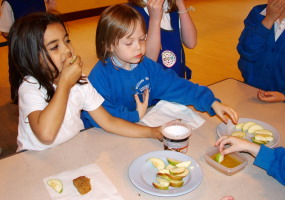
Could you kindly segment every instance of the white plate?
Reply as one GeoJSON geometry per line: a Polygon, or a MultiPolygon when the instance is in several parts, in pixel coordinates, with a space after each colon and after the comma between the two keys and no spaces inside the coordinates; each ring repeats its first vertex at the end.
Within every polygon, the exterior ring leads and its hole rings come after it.
{"type": "Polygon", "coordinates": [[[201,168],[197,162],[192,158],[184,154],[178,152],[165,150],[163,151],[157,151],[148,153],[143,155],[139,157],[133,161],[129,168],[129,177],[132,183],[139,189],[147,193],[158,196],[177,196],[185,194],[190,192],[197,188],[200,184],[203,178],[203,173],[201,168]],[[156,157],[162,159],[167,166],[167,157],[173,158],[182,161],[186,161],[191,160],[192,162],[188,168],[190,172],[188,176],[183,179],[184,183],[183,187],[177,188],[169,187],[169,190],[160,190],[155,188],[151,183],[156,182],[156,174],[158,170],[153,166],[151,162],[147,162],[147,158],[156,157]]]}
{"type": "MultiPolygon", "coordinates": [[[[273,141],[270,142],[265,145],[271,148],[277,146],[280,140],[280,135],[278,131],[272,126],[264,122],[258,120],[247,118],[240,118],[237,124],[250,121],[255,122],[255,123],[260,125],[265,129],[266,129],[270,130],[273,134],[273,141]]],[[[240,129],[236,129],[234,124],[230,121],[229,120],[228,124],[220,123],[217,128],[217,133],[219,137],[226,135],[230,135],[234,132],[236,131],[240,131],[240,129]]],[[[252,142],[251,137],[253,137],[253,134],[247,133],[246,134],[245,139],[252,142]]]]}

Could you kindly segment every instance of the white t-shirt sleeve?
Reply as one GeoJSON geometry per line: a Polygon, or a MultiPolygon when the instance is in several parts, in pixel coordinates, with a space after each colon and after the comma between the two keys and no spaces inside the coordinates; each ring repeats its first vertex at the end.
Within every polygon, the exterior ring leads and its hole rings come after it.
{"type": "Polygon", "coordinates": [[[43,89],[37,89],[39,88],[39,84],[38,83],[34,84],[30,83],[24,81],[22,85],[20,86],[19,91],[19,104],[22,110],[23,116],[26,122],[28,122],[27,118],[29,114],[35,111],[39,110],[41,111],[45,109],[45,108],[48,104],[45,99],[45,97],[46,97],[44,92],[43,89]]]}
{"type": "Polygon", "coordinates": [[[88,111],[92,111],[97,109],[104,101],[104,99],[91,84],[88,80],[88,83],[84,86],[85,90],[84,92],[85,96],[85,101],[83,106],[83,110],[88,111]]]}
{"type": "Polygon", "coordinates": [[[14,15],[10,5],[7,1],[4,1],[1,7],[0,20],[0,32],[2,32],[9,33],[10,29],[13,24],[15,20],[14,19],[14,15]]]}

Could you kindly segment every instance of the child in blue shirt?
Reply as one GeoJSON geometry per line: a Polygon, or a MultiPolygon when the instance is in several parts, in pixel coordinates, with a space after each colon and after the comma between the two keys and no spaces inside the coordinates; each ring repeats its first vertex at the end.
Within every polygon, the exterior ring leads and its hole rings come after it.
{"type": "Polygon", "coordinates": [[[284,57],[285,53],[285,35],[284,31],[285,27],[285,0],[271,0],[267,4],[255,6],[244,21],[245,27],[239,39],[239,42],[237,48],[240,58],[238,62],[238,66],[242,74],[245,83],[261,89],[257,95],[260,100],[268,102],[276,102],[285,100],[285,61],[284,57]]]}
{"type": "Polygon", "coordinates": [[[285,150],[283,147],[279,147],[272,149],[265,146],[256,144],[243,139],[231,136],[222,136],[222,137],[218,139],[215,145],[219,146],[220,152],[224,155],[234,152],[239,151],[244,151],[248,152],[257,158],[255,158],[254,164],[267,171],[268,174],[278,180],[281,184],[285,185],[285,150]],[[226,144],[231,146],[228,148],[224,148],[226,144]]]}
{"type": "MultiPolygon", "coordinates": [[[[103,12],[97,26],[96,39],[96,49],[99,60],[88,76],[91,83],[104,98],[103,107],[114,116],[133,122],[138,122],[144,115],[148,107],[153,105],[158,100],[165,100],[186,105],[193,105],[197,110],[206,111],[212,115],[217,114],[227,124],[227,119],[224,114],[228,115],[235,124],[237,121],[237,113],[230,107],[220,103],[209,88],[195,84],[185,79],[178,77],[174,71],[169,69],[165,70],[157,63],[145,56],[146,30],[144,20],[140,14],[133,8],[127,5],[116,5],[108,8],[103,12]]],[[[82,118],[86,129],[97,125],[87,112],[83,112],[82,118]]]]}
{"type": "Polygon", "coordinates": [[[197,32],[193,21],[189,13],[190,7],[186,8],[184,0],[129,0],[130,5],[134,7],[144,18],[148,31],[148,35],[146,43],[146,56],[162,65],[164,69],[173,69],[181,78],[191,79],[191,70],[186,66],[183,45],[187,48],[192,49],[197,45],[197,32]]]}

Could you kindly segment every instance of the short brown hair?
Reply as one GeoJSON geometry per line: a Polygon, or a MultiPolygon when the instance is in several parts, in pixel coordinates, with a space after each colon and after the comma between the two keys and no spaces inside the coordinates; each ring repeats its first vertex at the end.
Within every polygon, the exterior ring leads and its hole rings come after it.
{"type": "Polygon", "coordinates": [[[111,52],[109,51],[112,45],[116,45],[118,41],[122,38],[127,34],[132,34],[138,24],[142,26],[142,30],[146,33],[146,27],[144,19],[138,11],[131,7],[125,4],[118,4],[109,7],[103,11],[99,20],[96,32],[96,51],[98,59],[104,62],[107,58],[111,56],[111,52]]]}
{"type": "MultiPolygon", "coordinates": [[[[169,12],[167,13],[173,12],[178,10],[176,3],[176,0],[166,0],[168,3],[169,8],[167,12],[169,12]]],[[[129,3],[135,6],[140,7],[146,7],[147,4],[142,0],[128,0],[129,3]]]]}

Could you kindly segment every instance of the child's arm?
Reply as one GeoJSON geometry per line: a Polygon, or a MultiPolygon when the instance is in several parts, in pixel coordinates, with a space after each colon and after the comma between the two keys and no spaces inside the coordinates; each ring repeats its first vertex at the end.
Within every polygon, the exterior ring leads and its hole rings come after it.
{"type": "Polygon", "coordinates": [[[162,141],[162,135],[160,129],[160,127],[151,127],[143,126],[133,123],[124,120],[113,116],[108,113],[103,107],[102,105],[95,110],[93,111],[89,111],[89,113],[94,120],[98,123],[100,127],[102,127],[105,131],[128,137],[145,138],[154,138],[159,140],[162,141]]]}
{"type": "Polygon", "coordinates": [[[165,0],[148,0],[147,3],[147,7],[149,14],[149,24],[147,36],[146,45],[146,56],[155,61],[157,61],[161,47],[161,39],[160,26],[163,13],[163,8],[162,8],[164,1],[165,0]]]}
{"type": "Polygon", "coordinates": [[[238,116],[235,110],[233,109],[229,106],[221,103],[217,101],[215,101],[212,105],[212,107],[216,114],[221,118],[224,123],[227,123],[228,121],[227,116],[226,118],[225,114],[229,115],[232,121],[236,124],[238,121],[238,116]]]}
{"type": "Polygon", "coordinates": [[[256,144],[240,138],[232,136],[222,136],[216,141],[215,146],[219,146],[220,152],[224,155],[234,152],[236,152],[243,151],[248,152],[254,156],[255,158],[258,153],[260,149],[260,145],[256,144]],[[230,145],[230,147],[226,148],[225,147],[226,143],[230,145]]]}
{"type": "Polygon", "coordinates": [[[180,12],[179,16],[180,16],[181,29],[181,33],[182,41],[183,43],[186,47],[191,49],[195,47],[197,43],[197,33],[196,28],[192,19],[184,3],[184,0],[176,0],[176,4],[178,8],[178,13],[180,12]]]}
{"type": "Polygon", "coordinates": [[[284,102],[285,100],[285,95],[283,93],[275,91],[267,91],[259,90],[257,94],[258,99],[259,99],[266,102],[284,102]]]}
{"type": "Polygon", "coordinates": [[[82,64],[79,56],[73,64],[70,64],[71,58],[67,59],[64,64],[59,79],[57,83],[57,87],[54,95],[49,103],[44,110],[39,111],[35,111],[29,114],[28,117],[31,128],[34,133],[41,143],[46,144],[51,144],[55,139],[60,128],[64,118],[70,90],[76,83],[82,75],[82,64]]]}

